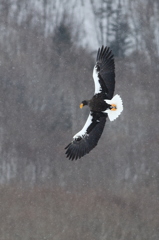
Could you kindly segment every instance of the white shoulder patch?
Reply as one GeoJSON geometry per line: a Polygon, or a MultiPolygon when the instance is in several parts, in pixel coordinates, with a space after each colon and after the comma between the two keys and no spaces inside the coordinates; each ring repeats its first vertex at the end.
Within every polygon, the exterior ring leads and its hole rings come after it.
{"type": "Polygon", "coordinates": [[[99,78],[96,66],[95,64],[93,71],[93,76],[95,87],[95,94],[97,94],[101,92],[102,90],[101,86],[99,82],[99,78]]]}
{"type": "Polygon", "coordinates": [[[78,137],[82,137],[82,138],[86,135],[88,127],[91,125],[93,117],[90,113],[85,124],[81,131],[78,132],[78,133],[73,136],[73,139],[77,139],[78,137]]]}

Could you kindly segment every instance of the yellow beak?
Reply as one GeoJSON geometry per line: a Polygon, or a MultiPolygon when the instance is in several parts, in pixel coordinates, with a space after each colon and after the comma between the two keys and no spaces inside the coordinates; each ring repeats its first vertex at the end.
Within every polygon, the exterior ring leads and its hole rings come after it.
{"type": "Polygon", "coordinates": [[[80,106],[81,110],[83,107],[83,103],[81,103],[80,106]]]}

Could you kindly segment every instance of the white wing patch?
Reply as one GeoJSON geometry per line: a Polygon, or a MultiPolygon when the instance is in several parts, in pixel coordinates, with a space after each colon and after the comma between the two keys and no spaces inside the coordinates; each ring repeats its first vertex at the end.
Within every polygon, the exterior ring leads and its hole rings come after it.
{"type": "Polygon", "coordinates": [[[97,94],[101,92],[102,90],[101,86],[99,82],[99,78],[97,68],[95,64],[93,71],[93,76],[95,87],[95,94],[97,94]]]}
{"type": "Polygon", "coordinates": [[[91,125],[93,117],[90,113],[85,124],[81,131],[78,132],[78,133],[74,135],[73,139],[77,139],[78,137],[82,137],[82,138],[87,134],[87,130],[90,125],[91,125]]]}

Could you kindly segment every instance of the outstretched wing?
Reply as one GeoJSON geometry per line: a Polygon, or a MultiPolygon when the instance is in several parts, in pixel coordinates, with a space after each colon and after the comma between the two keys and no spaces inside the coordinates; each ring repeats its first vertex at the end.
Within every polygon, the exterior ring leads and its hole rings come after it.
{"type": "Polygon", "coordinates": [[[97,144],[99,139],[100,138],[104,128],[106,120],[107,115],[106,115],[102,113],[98,113],[90,112],[90,113],[86,122],[84,126],[81,131],[76,134],[73,138],[73,141],[64,149],[67,149],[66,152],[67,157],[72,160],[77,159],[82,157],[86,154],[90,152],[97,144]]]}
{"type": "Polygon", "coordinates": [[[110,48],[101,46],[103,47],[102,48],[98,50],[96,61],[96,63],[93,70],[93,75],[95,86],[95,94],[101,93],[101,92],[105,94],[105,98],[110,99],[113,97],[115,86],[115,69],[114,58],[110,48]]]}

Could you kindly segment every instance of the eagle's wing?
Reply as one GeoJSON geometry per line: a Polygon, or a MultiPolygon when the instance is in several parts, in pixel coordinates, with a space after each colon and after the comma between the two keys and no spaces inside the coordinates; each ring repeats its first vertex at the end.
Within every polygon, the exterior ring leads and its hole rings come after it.
{"type": "Polygon", "coordinates": [[[105,47],[105,49],[102,45],[102,48],[98,50],[96,61],[96,63],[93,70],[93,76],[95,87],[95,94],[102,93],[106,94],[105,95],[105,98],[110,99],[113,97],[115,86],[115,68],[114,59],[113,55],[111,51],[108,47],[105,47]]]}
{"type": "Polygon", "coordinates": [[[67,149],[66,152],[67,157],[72,160],[80,158],[91,151],[97,144],[100,137],[103,131],[105,125],[107,114],[91,112],[90,113],[86,122],[84,126],[81,131],[76,134],[73,138],[73,141],[64,149],[67,149]]]}

